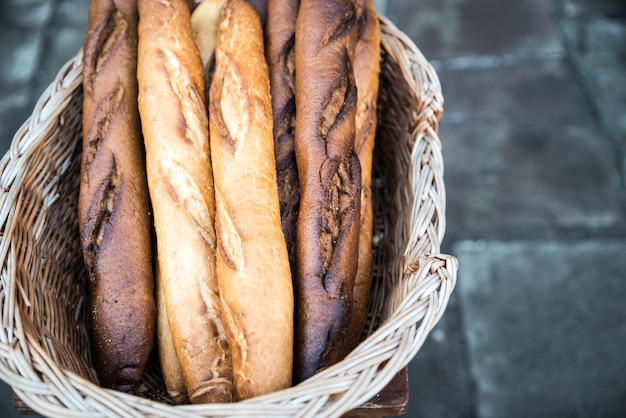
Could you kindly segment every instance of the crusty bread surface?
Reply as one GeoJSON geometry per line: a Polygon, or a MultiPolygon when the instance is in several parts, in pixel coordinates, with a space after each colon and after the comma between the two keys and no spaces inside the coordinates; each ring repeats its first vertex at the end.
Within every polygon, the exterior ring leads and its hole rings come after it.
{"type": "Polygon", "coordinates": [[[347,337],[352,305],[353,290],[358,260],[358,244],[360,225],[361,169],[355,150],[355,120],[357,93],[353,71],[353,62],[357,36],[357,5],[352,0],[333,0],[322,3],[314,0],[301,0],[296,26],[295,51],[295,89],[296,105],[295,148],[301,194],[297,224],[296,329],[294,380],[298,382],[344,358],[348,351],[347,337]]]}
{"type": "Polygon", "coordinates": [[[235,389],[236,396],[240,401],[291,386],[293,346],[293,292],[286,245],[281,231],[280,216],[272,133],[272,119],[268,69],[264,54],[262,25],[256,12],[245,0],[229,0],[223,7],[218,32],[215,69],[210,95],[210,136],[216,200],[217,272],[228,340],[232,351],[235,389]]]}
{"type": "Polygon", "coordinates": [[[141,380],[153,346],[155,325],[154,279],[152,270],[150,205],[146,180],[142,138],[137,103],[136,67],[137,63],[137,6],[135,1],[92,1],[89,9],[88,26],[84,47],[83,76],[83,147],[78,212],[81,245],[89,280],[94,365],[103,386],[129,392],[141,380]]]}
{"type": "Polygon", "coordinates": [[[214,225],[215,203],[208,140],[208,120],[205,101],[205,86],[201,59],[192,37],[190,12],[184,0],[139,0],[139,59],[138,64],[139,106],[146,147],[148,182],[154,210],[154,221],[157,243],[158,280],[161,280],[173,345],[178,357],[190,401],[194,403],[225,402],[232,401],[232,366],[222,320],[215,266],[216,239],[214,225]]]}
{"type": "MultiPolygon", "coordinates": [[[[172,401],[176,404],[187,404],[189,400],[183,374],[182,368],[173,344],[172,335],[168,320],[162,281],[157,279],[157,290],[156,294],[157,310],[157,346],[159,359],[166,390],[172,401]]],[[[156,278],[160,277],[157,270],[156,278]]]]}
{"type": "Polygon", "coordinates": [[[287,246],[292,275],[296,275],[296,228],[300,196],[298,177],[294,145],[295,108],[295,30],[299,0],[269,0],[267,5],[268,21],[266,28],[266,53],[270,74],[270,87],[272,104],[274,145],[280,206],[282,230],[287,246]]]}
{"type": "Polygon", "coordinates": [[[191,15],[192,36],[201,58],[207,87],[207,94],[209,83],[211,70],[214,63],[214,57],[218,23],[221,9],[226,0],[204,0],[196,6],[191,15]]]}
{"type": "Polygon", "coordinates": [[[371,187],[372,179],[372,164],[376,133],[377,121],[377,112],[376,108],[379,84],[380,62],[380,27],[373,0],[362,0],[359,8],[358,29],[358,36],[355,53],[354,64],[355,82],[358,94],[357,102],[355,148],[361,167],[361,177],[362,181],[360,214],[361,224],[359,238],[358,265],[353,293],[353,304],[349,330],[349,343],[352,348],[356,347],[366,320],[372,263],[372,245],[373,223],[374,218],[371,187]]]}

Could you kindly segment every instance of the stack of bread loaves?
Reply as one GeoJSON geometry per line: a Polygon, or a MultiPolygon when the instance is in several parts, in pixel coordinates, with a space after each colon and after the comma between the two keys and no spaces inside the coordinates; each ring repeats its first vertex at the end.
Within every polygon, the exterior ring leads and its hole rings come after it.
{"type": "Polygon", "coordinates": [[[183,0],[92,0],[84,49],[83,151],[79,200],[79,223],[83,255],[89,276],[94,364],[102,385],[127,392],[140,383],[153,349],[157,352],[167,392],[174,403],[210,403],[242,400],[286,388],[343,359],[357,343],[365,321],[371,264],[372,207],[370,189],[380,54],[378,20],[371,0],[269,0],[260,12],[245,0],[206,0],[197,5],[183,0]]]}

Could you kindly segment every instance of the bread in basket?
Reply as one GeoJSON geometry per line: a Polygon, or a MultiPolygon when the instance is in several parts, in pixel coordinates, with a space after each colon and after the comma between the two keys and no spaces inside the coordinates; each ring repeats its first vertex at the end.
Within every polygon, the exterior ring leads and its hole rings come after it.
{"type": "Polygon", "coordinates": [[[344,360],[292,388],[233,404],[193,405],[173,406],[165,394],[156,359],[150,364],[144,383],[133,395],[100,388],[90,363],[88,305],[85,299],[86,278],[78,240],[77,207],[81,149],[82,51],[66,64],[40,98],[32,114],[13,138],[11,147],[0,163],[0,290],[2,331],[0,335],[0,377],[37,413],[48,416],[83,417],[110,416],[337,416],[352,410],[378,393],[416,354],[444,312],[456,281],[457,262],[454,257],[439,253],[445,230],[445,193],[442,150],[436,130],[444,107],[438,76],[411,40],[384,17],[380,17],[382,50],[378,125],[374,161],[375,253],[368,322],[360,344],[344,360]]]}

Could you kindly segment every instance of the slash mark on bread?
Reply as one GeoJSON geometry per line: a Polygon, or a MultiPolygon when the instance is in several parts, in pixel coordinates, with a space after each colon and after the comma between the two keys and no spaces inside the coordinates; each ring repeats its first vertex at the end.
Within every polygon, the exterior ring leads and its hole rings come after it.
{"type": "Polygon", "coordinates": [[[211,377],[206,379],[211,381],[211,386],[228,386],[233,383],[228,379],[224,377],[224,371],[227,366],[231,364],[231,358],[223,320],[222,310],[220,304],[219,295],[217,289],[210,288],[204,280],[199,280],[200,293],[206,308],[204,315],[207,321],[211,335],[217,340],[216,343],[221,349],[221,355],[215,356],[212,363],[209,368],[211,377]]]}
{"type": "Polygon", "coordinates": [[[355,176],[361,168],[353,166],[358,163],[354,154],[351,153],[340,160],[328,159],[322,164],[321,173],[328,173],[321,179],[325,198],[321,209],[320,232],[319,238],[320,244],[321,277],[323,278],[323,285],[327,293],[331,295],[337,295],[336,289],[332,287],[333,280],[330,274],[333,270],[338,249],[341,245],[342,233],[347,230],[357,214],[355,201],[360,194],[360,176],[355,176]]]}
{"type": "Polygon", "coordinates": [[[95,204],[92,210],[96,212],[93,217],[95,218],[94,227],[91,232],[87,253],[86,262],[89,275],[92,279],[95,279],[95,260],[100,247],[105,237],[106,232],[109,225],[110,218],[114,210],[116,201],[118,197],[120,188],[120,180],[117,170],[117,164],[114,157],[111,158],[111,168],[106,180],[99,186],[99,193],[95,193],[101,197],[94,200],[95,204]]]}
{"type": "Polygon", "coordinates": [[[283,83],[289,86],[292,95],[294,94],[295,86],[295,33],[293,33],[285,43],[279,53],[278,60],[279,69],[283,79],[283,83]]]}
{"type": "Polygon", "coordinates": [[[220,59],[226,63],[220,66],[225,71],[218,71],[214,76],[212,91],[214,93],[210,103],[210,112],[212,121],[223,139],[231,148],[233,159],[236,159],[245,142],[252,108],[252,104],[248,92],[248,87],[244,78],[240,77],[241,69],[221,51],[220,59]]]}
{"type": "Polygon", "coordinates": [[[351,2],[345,2],[345,10],[344,10],[337,14],[333,21],[328,25],[326,31],[322,36],[318,44],[318,50],[320,50],[328,44],[339,40],[347,36],[351,29],[355,24],[357,20],[357,15],[355,5],[351,2]]]}
{"type": "Polygon", "coordinates": [[[198,88],[191,75],[188,68],[183,65],[180,58],[172,51],[162,49],[158,51],[158,55],[163,65],[170,83],[170,87],[175,96],[180,107],[180,114],[182,119],[179,123],[179,127],[184,133],[184,138],[199,151],[202,157],[206,160],[208,155],[208,148],[204,149],[204,140],[205,134],[208,129],[208,117],[206,113],[204,101],[200,93],[198,88]]]}
{"type": "Polygon", "coordinates": [[[327,154],[331,154],[327,146],[329,139],[340,123],[347,121],[348,117],[353,111],[357,101],[357,92],[354,78],[347,50],[343,50],[345,55],[343,72],[343,76],[337,78],[328,90],[327,100],[323,105],[318,122],[317,135],[327,154]]]}
{"type": "MultiPolygon", "coordinates": [[[[93,161],[98,156],[98,151],[102,143],[107,138],[112,118],[117,114],[122,104],[124,96],[124,86],[119,82],[116,87],[102,102],[98,103],[99,112],[97,121],[93,125],[93,127],[89,133],[89,140],[85,151],[84,162],[86,167],[90,167],[93,161]]],[[[88,169],[83,172],[87,175],[88,169]]]]}
{"type": "MultiPolygon", "coordinates": [[[[222,310],[225,324],[231,338],[231,341],[235,341],[235,347],[230,346],[233,359],[233,363],[240,364],[246,364],[248,357],[248,339],[245,332],[245,328],[241,324],[236,315],[234,315],[230,306],[226,302],[222,300],[222,310]]],[[[243,370],[239,370],[239,374],[240,378],[244,379],[246,378],[243,370]]]]}
{"type": "Polygon", "coordinates": [[[160,169],[165,183],[165,187],[171,199],[178,203],[209,247],[215,250],[216,244],[215,233],[211,227],[212,222],[209,216],[209,208],[195,179],[190,175],[186,169],[179,164],[169,159],[162,159],[160,162],[160,169]]]}
{"type": "Polygon", "coordinates": [[[106,19],[100,25],[95,28],[96,35],[89,37],[88,43],[85,47],[85,51],[93,51],[85,62],[85,66],[84,70],[87,82],[86,84],[88,92],[86,93],[92,94],[94,80],[96,76],[104,66],[111,56],[124,42],[127,36],[127,32],[128,24],[122,12],[116,9],[112,6],[106,19]]]}
{"type": "Polygon", "coordinates": [[[231,211],[227,207],[221,192],[216,187],[215,191],[216,203],[216,215],[215,220],[216,234],[220,237],[219,244],[220,253],[221,253],[228,266],[235,270],[242,270],[244,267],[244,259],[241,236],[233,220],[230,215],[231,211]]]}

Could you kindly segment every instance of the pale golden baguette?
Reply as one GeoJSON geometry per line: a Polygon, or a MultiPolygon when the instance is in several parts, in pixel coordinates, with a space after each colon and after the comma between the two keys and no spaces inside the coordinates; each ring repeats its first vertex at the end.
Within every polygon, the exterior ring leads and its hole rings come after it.
{"type": "Polygon", "coordinates": [[[215,254],[216,242],[214,226],[215,203],[208,142],[208,120],[205,101],[205,87],[201,59],[192,38],[189,8],[184,0],[139,0],[139,59],[138,64],[139,106],[146,147],[148,182],[153,206],[157,245],[158,279],[162,281],[168,320],[172,334],[172,340],[181,368],[191,403],[228,402],[232,400],[232,371],[230,355],[224,332],[215,273],[215,254]]]}
{"type": "Polygon", "coordinates": [[[157,270],[157,290],[156,294],[157,310],[157,346],[160,364],[166,391],[175,404],[187,404],[189,400],[183,374],[182,368],[174,347],[171,330],[169,325],[162,282],[157,270]]]}
{"type": "Polygon", "coordinates": [[[229,344],[232,351],[235,391],[238,399],[243,400],[291,386],[293,348],[293,293],[286,246],[281,229],[272,133],[272,119],[268,69],[264,54],[263,35],[260,18],[254,9],[245,0],[230,0],[224,5],[218,29],[215,69],[210,95],[210,137],[216,197],[217,266],[220,294],[229,344]]]}

